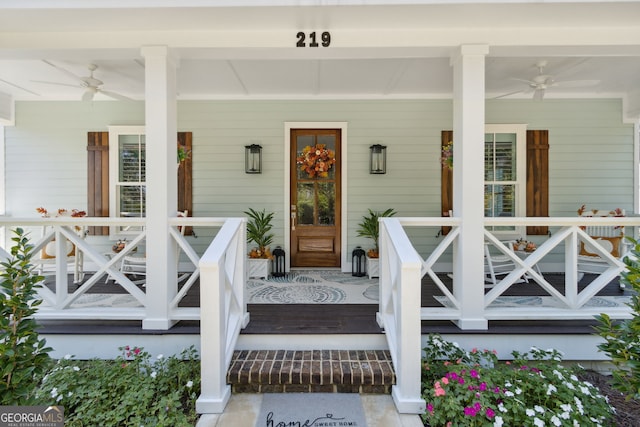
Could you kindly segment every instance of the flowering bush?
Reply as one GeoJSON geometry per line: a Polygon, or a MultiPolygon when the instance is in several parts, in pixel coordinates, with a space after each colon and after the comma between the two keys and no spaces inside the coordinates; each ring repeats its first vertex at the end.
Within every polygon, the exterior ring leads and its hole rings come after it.
{"type": "Polygon", "coordinates": [[[466,352],[455,344],[444,341],[437,335],[429,335],[423,365],[423,397],[428,404],[423,419],[430,427],[445,426],[601,426],[608,425],[613,409],[593,385],[579,380],[574,372],[562,366],[560,354],[554,350],[542,350],[535,348],[524,354],[513,352],[514,362],[499,362],[497,354],[487,350],[466,352]]]}
{"type": "Polygon", "coordinates": [[[314,146],[306,146],[296,160],[297,164],[300,165],[300,170],[308,174],[309,178],[313,178],[316,176],[323,178],[328,177],[328,173],[332,166],[336,161],[334,151],[326,148],[325,144],[317,144],[314,146]]]}
{"type": "MultiPolygon", "coordinates": [[[[86,212],[77,209],[73,209],[69,211],[63,208],[57,210],[55,217],[60,217],[68,216],[75,217],[84,217],[88,214],[86,212]]],[[[35,209],[44,218],[49,218],[50,216],[48,210],[43,207],[39,207],[35,209]]]]}
{"type": "Polygon", "coordinates": [[[450,141],[442,147],[440,161],[443,168],[451,170],[453,169],[453,143],[454,142],[450,141]]]}
{"type": "Polygon", "coordinates": [[[154,358],[142,348],[126,346],[120,348],[123,354],[114,360],[101,360],[77,361],[68,356],[58,361],[57,365],[45,377],[37,393],[38,402],[43,405],[59,404],[65,407],[65,426],[99,425],[104,426],[126,425],[137,426],[194,426],[197,418],[195,411],[195,400],[200,391],[200,365],[196,351],[193,347],[185,350],[178,356],[165,357],[161,354],[154,358]]]}

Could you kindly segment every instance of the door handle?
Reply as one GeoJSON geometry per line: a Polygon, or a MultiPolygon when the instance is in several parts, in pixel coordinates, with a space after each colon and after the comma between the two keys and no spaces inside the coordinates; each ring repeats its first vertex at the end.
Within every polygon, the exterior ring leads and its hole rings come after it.
{"type": "Polygon", "coordinates": [[[296,231],[295,230],[296,212],[291,212],[291,230],[294,231],[296,231]]]}

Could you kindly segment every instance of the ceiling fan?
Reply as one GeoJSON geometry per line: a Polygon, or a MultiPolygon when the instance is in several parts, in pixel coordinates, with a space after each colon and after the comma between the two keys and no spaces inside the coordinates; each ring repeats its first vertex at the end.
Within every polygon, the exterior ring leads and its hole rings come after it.
{"type": "Polygon", "coordinates": [[[541,100],[543,99],[547,89],[560,86],[565,87],[585,87],[597,85],[601,80],[583,80],[561,81],[557,81],[553,75],[545,73],[544,69],[547,65],[547,60],[540,60],[535,65],[539,73],[530,79],[510,78],[513,80],[525,83],[528,87],[525,89],[501,95],[494,99],[497,99],[520,93],[528,93],[533,92],[533,100],[541,100]]]}
{"type": "Polygon", "coordinates": [[[94,77],[94,73],[99,67],[95,64],[88,64],[89,75],[84,77],[79,76],[71,72],[66,69],[46,60],[42,60],[47,64],[60,70],[79,82],[79,84],[71,84],[55,82],[32,80],[35,82],[63,86],[76,87],[84,89],[84,93],[82,97],[82,101],[92,101],[97,92],[117,100],[125,100],[129,101],[133,99],[111,91],[104,90],[101,87],[104,83],[100,80],[94,77]]]}

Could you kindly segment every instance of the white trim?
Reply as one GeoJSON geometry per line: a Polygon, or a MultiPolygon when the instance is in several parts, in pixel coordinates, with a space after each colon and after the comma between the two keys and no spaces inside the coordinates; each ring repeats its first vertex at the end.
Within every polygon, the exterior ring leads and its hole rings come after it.
{"type": "MultiPolygon", "coordinates": [[[[109,217],[121,217],[116,213],[119,212],[117,200],[118,198],[118,193],[116,190],[118,180],[119,164],[119,135],[145,135],[145,125],[139,125],[135,126],[108,126],[109,138],[109,217]]],[[[131,234],[124,233],[117,227],[111,226],[109,232],[110,239],[114,240],[122,236],[131,234]]]]}
{"type": "MultiPolygon", "coordinates": [[[[515,207],[515,217],[521,217],[526,216],[526,156],[527,152],[526,139],[527,124],[485,124],[485,133],[516,133],[516,183],[517,203],[515,207]]],[[[505,234],[522,236],[526,235],[526,231],[525,227],[516,227],[515,231],[493,232],[497,234],[505,234]]]]}
{"type": "MultiPolygon", "coordinates": [[[[634,183],[633,186],[634,210],[634,214],[640,214],[640,119],[634,123],[634,132],[633,139],[634,143],[633,150],[634,183]]],[[[636,238],[639,236],[633,236],[636,238]]]]}
{"type": "Polygon", "coordinates": [[[341,243],[341,254],[340,267],[343,272],[348,272],[350,269],[346,262],[347,256],[347,213],[348,209],[347,202],[347,181],[348,177],[347,158],[347,132],[348,122],[284,122],[284,177],[283,181],[284,191],[284,242],[286,254],[286,270],[290,270],[290,255],[291,251],[290,244],[290,228],[291,224],[290,209],[290,176],[291,172],[290,167],[290,130],[295,129],[341,129],[341,243]]]}

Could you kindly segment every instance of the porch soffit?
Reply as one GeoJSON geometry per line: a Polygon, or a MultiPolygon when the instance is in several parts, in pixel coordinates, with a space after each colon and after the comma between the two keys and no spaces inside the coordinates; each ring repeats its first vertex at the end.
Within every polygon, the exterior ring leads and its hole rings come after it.
{"type": "MultiPolygon", "coordinates": [[[[140,2],[96,2],[104,8],[85,8],[85,3],[73,1],[57,2],[67,8],[36,2],[33,8],[8,7],[9,1],[0,0],[0,90],[18,100],[79,99],[82,93],[76,88],[37,84],[32,80],[71,82],[62,74],[40,60],[47,59],[78,75],[85,76],[89,62],[99,65],[95,76],[105,82],[105,88],[141,100],[144,96],[144,66],[140,52],[140,46],[164,44],[172,46],[180,60],[178,83],[179,99],[208,99],[242,97],[451,97],[452,80],[449,57],[453,49],[471,40],[489,45],[486,88],[489,98],[518,89],[514,78],[529,78],[536,74],[535,61],[548,59],[548,71],[564,80],[595,79],[602,83],[592,88],[559,88],[548,92],[547,97],[627,96],[640,86],[640,45],[639,2],[593,3],[553,3],[505,2],[494,4],[465,3],[356,6],[317,6],[315,1],[301,2],[305,6],[291,7],[291,1],[281,1],[278,7],[258,7],[253,0],[239,3],[248,7],[228,7],[232,2],[193,0],[174,8],[169,1],[150,2],[159,7],[139,8],[140,2]],[[331,31],[332,43],[330,48],[295,48],[295,34],[300,31],[331,31]]],[[[109,99],[98,94],[96,100],[109,99]]]]}

